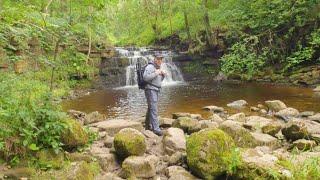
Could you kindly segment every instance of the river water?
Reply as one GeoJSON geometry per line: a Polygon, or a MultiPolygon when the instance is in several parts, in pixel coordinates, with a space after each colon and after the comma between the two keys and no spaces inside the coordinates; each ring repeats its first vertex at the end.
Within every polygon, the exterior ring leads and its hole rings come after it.
{"type": "MultiPolygon", "coordinates": [[[[160,95],[159,110],[160,117],[171,117],[172,112],[182,112],[199,113],[205,116],[209,115],[201,109],[203,106],[214,105],[223,107],[231,113],[235,113],[237,111],[227,108],[226,104],[236,100],[243,99],[249,103],[248,107],[241,111],[249,112],[249,106],[255,106],[259,103],[263,104],[265,100],[279,99],[286,103],[288,107],[293,107],[301,111],[311,111],[320,112],[320,95],[315,93],[309,88],[294,87],[278,85],[255,83],[226,82],[220,83],[216,83],[211,80],[198,80],[200,79],[184,83],[177,83],[173,85],[168,85],[163,88],[160,95]]],[[[147,107],[144,95],[144,91],[134,87],[126,88],[119,88],[100,90],[89,95],[73,100],[63,101],[63,107],[65,110],[72,109],[82,111],[87,113],[97,111],[106,115],[108,119],[130,119],[134,120],[143,117],[147,107]]]]}

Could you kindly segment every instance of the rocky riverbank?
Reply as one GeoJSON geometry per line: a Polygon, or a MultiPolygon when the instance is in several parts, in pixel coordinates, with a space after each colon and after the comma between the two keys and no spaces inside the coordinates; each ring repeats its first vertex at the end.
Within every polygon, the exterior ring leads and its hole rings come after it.
{"type": "Polygon", "coordinates": [[[302,113],[278,100],[265,101],[265,104],[250,105],[244,100],[239,100],[226,104],[225,108],[212,105],[203,107],[203,111],[211,112],[211,117],[205,119],[199,114],[193,114],[186,112],[173,113],[171,117],[160,117],[161,127],[165,133],[160,137],[149,131],[144,129],[144,118],[132,120],[105,120],[105,117],[97,112],[87,114],[82,112],[71,110],[69,112],[70,117],[77,120],[70,121],[73,128],[64,134],[64,142],[68,147],[64,153],[57,155],[45,152],[36,155],[46,163],[50,162],[51,166],[50,171],[32,172],[27,169],[10,169],[4,170],[4,176],[18,178],[31,176],[31,179],[57,178],[62,179],[148,179],[221,179],[229,178],[252,179],[297,179],[320,178],[318,167],[320,160],[320,113],[308,111],[302,113]],[[87,133],[81,129],[80,125],[84,126],[96,133],[97,137],[90,146],[83,149],[79,152],[73,149],[89,141],[87,133]],[[230,114],[226,111],[226,107],[235,109],[240,113],[230,114]],[[18,171],[18,175],[11,175],[18,171]]]}

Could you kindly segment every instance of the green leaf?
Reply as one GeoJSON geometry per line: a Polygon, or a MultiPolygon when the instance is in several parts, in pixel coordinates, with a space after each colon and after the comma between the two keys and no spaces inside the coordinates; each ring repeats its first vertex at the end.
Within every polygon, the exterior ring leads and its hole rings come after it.
{"type": "Polygon", "coordinates": [[[34,151],[38,151],[39,150],[39,146],[38,148],[37,145],[33,143],[34,144],[31,144],[27,147],[31,150],[34,151]]]}

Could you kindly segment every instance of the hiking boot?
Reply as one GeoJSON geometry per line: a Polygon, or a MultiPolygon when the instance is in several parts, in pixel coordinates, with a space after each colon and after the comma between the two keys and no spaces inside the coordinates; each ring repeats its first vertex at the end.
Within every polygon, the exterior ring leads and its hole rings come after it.
{"type": "Polygon", "coordinates": [[[153,131],[154,133],[155,134],[159,136],[163,136],[163,132],[161,131],[153,131]]]}

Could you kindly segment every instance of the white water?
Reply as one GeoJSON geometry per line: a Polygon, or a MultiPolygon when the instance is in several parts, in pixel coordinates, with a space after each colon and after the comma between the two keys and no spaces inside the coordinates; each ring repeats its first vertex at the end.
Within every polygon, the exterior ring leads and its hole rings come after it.
{"type": "Polygon", "coordinates": [[[161,64],[161,69],[166,72],[166,75],[164,80],[162,84],[162,86],[168,86],[173,85],[184,84],[184,80],[182,75],[179,69],[172,61],[172,52],[170,51],[155,51],[151,49],[144,48],[126,49],[118,47],[116,49],[120,56],[128,58],[130,65],[126,67],[126,83],[125,87],[120,87],[122,88],[126,88],[137,87],[137,81],[136,64],[140,61],[142,65],[145,65],[154,58],[153,54],[160,54],[164,57],[163,62],[162,66],[161,64]]]}

